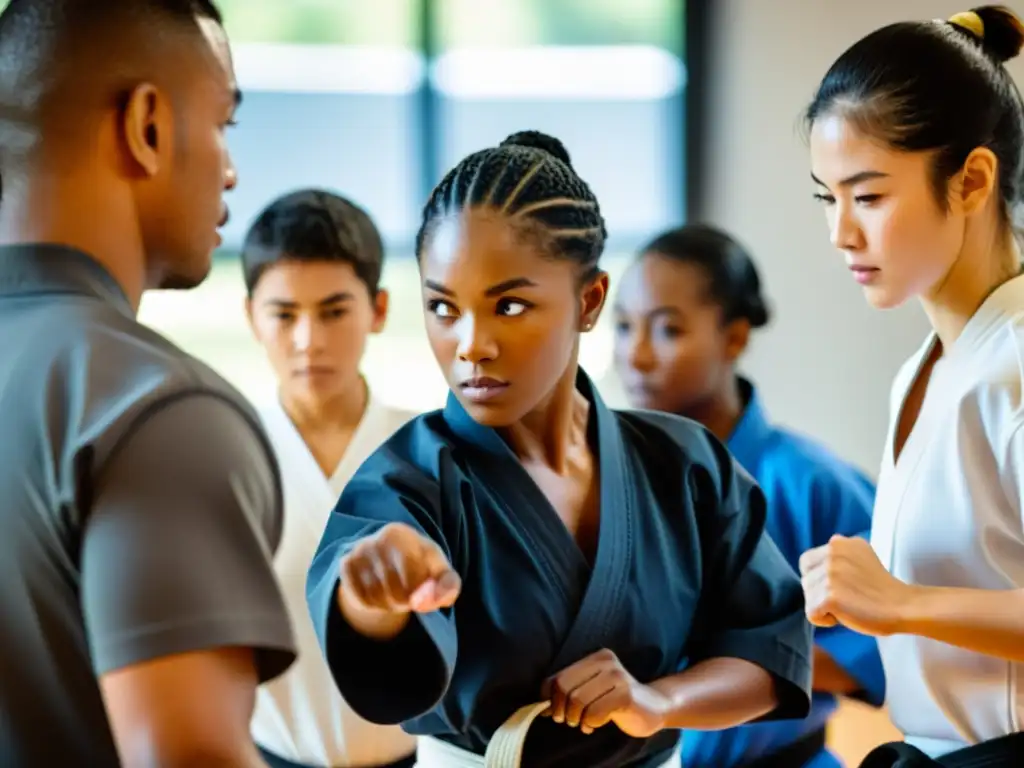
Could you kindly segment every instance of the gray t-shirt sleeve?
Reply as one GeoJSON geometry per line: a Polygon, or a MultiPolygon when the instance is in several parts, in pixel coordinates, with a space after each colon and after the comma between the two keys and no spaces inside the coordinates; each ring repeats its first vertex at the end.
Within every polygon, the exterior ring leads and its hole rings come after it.
{"type": "Polygon", "coordinates": [[[279,475],[268,448],[254,424],[226,399],[203,393],[176,398],[151,409],[98,470],[91,505],[82,536],[81,567],[81,601],[96,674],[174,654],[230,646],[254,648],[261,682],[279,675],[294,661],[296,648],[287,611],[272,568],[272,557],[281,536],[282,508],[279,475]]]}

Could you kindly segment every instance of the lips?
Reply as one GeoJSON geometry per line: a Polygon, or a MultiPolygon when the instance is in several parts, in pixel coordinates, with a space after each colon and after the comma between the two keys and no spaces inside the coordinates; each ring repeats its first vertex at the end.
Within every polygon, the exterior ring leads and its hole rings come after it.
{"type": "Polygon", "coordinates": [[[333,369],[328,367],[314,365],[296,369],[295,374],[301,377],[315,377],[329,375],[333,373],[333,369]]]}
{"type": "Polygon", "coordinates": [[[504,393],[509,387],[508,383],[492,377],[476,377],[462,381],[459,387],[462,394],[468,401],[479,403],[490,401],[504,393]]]}
{"type": "Polygon", "coordinates": [[[873,282],[881,272],[878,268],[861,265],[849,265],[849,269],[855,280],[862,285],[866,285],[873,282]]]}
{"type": "Polygon", "coordinates": [[[222,213],[221,217],[217,225],[218,229],[224,227],[228,222],[230,218],[230,214],[229,209],[225,206],[222,213]]]}
{"type": "Polygon", "coordinates": [[[626,385],[626,390],[631,399],[638,401],[648,401],[657,395],[657,389],[644,383],[633,383],[626,385]]]}

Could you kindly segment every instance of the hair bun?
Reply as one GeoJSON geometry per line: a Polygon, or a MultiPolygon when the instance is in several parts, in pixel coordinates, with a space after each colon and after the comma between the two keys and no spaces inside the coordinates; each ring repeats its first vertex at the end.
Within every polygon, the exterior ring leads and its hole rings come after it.
{"type": "Polygon", "coordinates": [[[758,292],[749,298],[745,307],[743,314],[754,330],[767,326],[770,321],[770,312],[762,296],[758,292]]]}
{"type": "Polygon", "coordinates": [[[993,59],[1001,63],[1008,61],[1018,56],[1024,46],[1024,22],[1009,8],[1004,6],[989,5],[974,8],[967,12],[957,14],[949,19],[950,23],[970,33],[979,40],[983,50],[993,59]]]}
{"type": "Polygon", "coordinates": [[[513,146],[525,147],[544,151],[572,168],[571,157],[563,144],[559,139],[538,131],[529,130],[514,133],[500,143],[500,147],[513,146]]]}

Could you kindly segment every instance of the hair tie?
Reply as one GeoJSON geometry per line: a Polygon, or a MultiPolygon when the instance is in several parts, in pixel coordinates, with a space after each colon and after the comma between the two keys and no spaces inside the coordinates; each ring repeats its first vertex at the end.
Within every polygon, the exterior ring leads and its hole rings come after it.
{"type": "Polygon", "coordinates": [[[978,38],[983,40],[985,35],[985,27],[984,22],[980,16],[975,11],[959,12],[951,17],[947,21],[952,24],[960,27],[970,32],[978,38]]]}

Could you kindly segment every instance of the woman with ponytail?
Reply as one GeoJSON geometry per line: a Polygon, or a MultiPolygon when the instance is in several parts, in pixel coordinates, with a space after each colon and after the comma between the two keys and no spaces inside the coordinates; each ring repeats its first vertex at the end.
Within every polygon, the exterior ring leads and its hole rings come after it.
{"type": "Polygon", "coordinates": [[[916,298],[930,320],[933,331],[897,375],[892,390],[889,431],[881,465],[870,545],[860,538],[838,538],[803,555],[801,567],[809,617],[818,626],[842,625],[877,637],[886,674],[888,709],[907,742],[878,748],[864,766],[1019,766],[1024,764],[1024,440],[1024,278],[1012,219],[1024,195],[1024,111],[1020,93],[1003,63],[1022,50],[1024,24],[1007,8],[986,5],[944,20],[896,23],[871,33],[839,57],[824,78],[808,111],[812,178],[826,213],[832,240],[871,305],[886,309],[916,298]]]}

